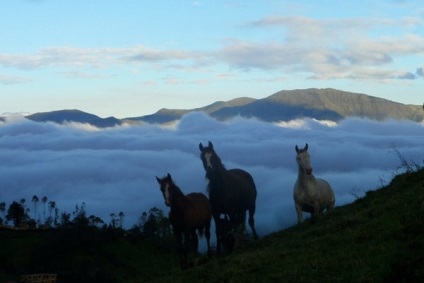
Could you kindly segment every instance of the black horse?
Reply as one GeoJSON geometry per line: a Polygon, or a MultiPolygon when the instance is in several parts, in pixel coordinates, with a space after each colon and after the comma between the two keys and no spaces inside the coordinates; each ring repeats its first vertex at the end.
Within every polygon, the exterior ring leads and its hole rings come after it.
{"type": "Polygon", "coordinates": [[[185,195],[183,193],[178,186],[176,186],[169,172],[166,177],[160,178],[156,177],[163,195],[165,202],[165,204],[171,208],[169,216],[172,226],[174,235],[177,241],[177,245],[179,250],[181,267],[186,269],[188,252],[191,244],[193,249],[197,254],[198,248],[198,238],[196,233],[196,229],[200,236],[206,235],[205,236],[207,242],[208,256],[210,256],[210,236],[211,208],[208,198],[203,193],[192,193],[185,195]]]}
{"type": "Polygon", "coordinates": [[[213,145],[210,141],[206,148],[200,142],[199,147],[201,153],[200,157],[203,163],[204,168],[206,172],[206,177],[209,181],[208,188],[209,198],[212,208],[212,213],[215,223],[217,235],[217,252],[220,253],[221,249],[221,235],[219,235],[220,228],[220,214],[228,215],[231,228],[239,227],[241,224],[244,228],[246,217],[246,210],[249,210],[249,218],[248,222],[252,230],[254,239],[258,238],[254,225],[254,215],[256,207],[255,203],[257,195],[256,187],[252,176],[246,171],[239,169],[233,169],[227,170],[222,163],[220,158],[214,150],[213,145]]]}

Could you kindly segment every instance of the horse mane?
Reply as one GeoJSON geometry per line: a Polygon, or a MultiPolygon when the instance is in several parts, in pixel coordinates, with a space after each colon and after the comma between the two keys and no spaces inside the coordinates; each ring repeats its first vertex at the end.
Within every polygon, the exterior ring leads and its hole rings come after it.
{"type": "Polygon", "coordinates": [[[172,187],[176,192],[178,196],[185,196],[185,195],[180,188],[176,185],[172,179],[171,180],[171,185],[172,187]]]}
{"type": "Polygon", "coordinates": [[[163,179],[168,179],[169,181],[169,183],[174,190],[176,191],[176,195],[181,196],[185,196],[185,195],[182,191],[179,186],[176,185],[172,177],[171,178],[169,174],[168,176],[163,177],[163,179]]]}

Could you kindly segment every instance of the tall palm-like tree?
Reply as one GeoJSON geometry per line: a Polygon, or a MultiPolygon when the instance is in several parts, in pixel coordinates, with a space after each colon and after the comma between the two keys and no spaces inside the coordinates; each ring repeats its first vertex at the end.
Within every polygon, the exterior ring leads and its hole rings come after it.
{"type": "Polygon", "coordinates": [[[123,211],[119,212],[118,217],[119,215],[119,225],[121,229],[123,226],[123,224],[125,216],[123,212],[121,212],[123,211]]]}
{"type": "Polygon", "coordinates": [[[39,200],[37,196],[35,194],[32,198],[32,201],[34,205],[34,220],[37,221],[36,218],[37,220],[37,208],[39,200]]]}
{"type": "Polygon", "coordinates": [[[43,219],[45,223],[46,220],[46,206],[47,200],[48,200],[46,196],[45,195],[42,199],[43,205],[43,219]]]}
{"type": "Polygon", "coordinates": [[[52,214],[56,207],[56,205],[55,201],[49,201],[48,204],[49,216],[47,221],[49,226],[52,226],[53,220],[54,220],[52,214]]]}

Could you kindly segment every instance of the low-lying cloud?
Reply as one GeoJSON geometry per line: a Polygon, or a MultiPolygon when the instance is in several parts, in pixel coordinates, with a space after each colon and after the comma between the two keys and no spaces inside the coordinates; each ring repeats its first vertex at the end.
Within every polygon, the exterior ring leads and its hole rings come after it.
{"type": "MultiPolygon", "coordinates": [[[[376,189],[390,181],[401,163],[394,150],[398,150],[410,164],[423,164],[424,156],[423,148],[424,124],[407,121],[388,121],[380,122],[351,118],[343,121],[339,124],[319,122],[311,119],[295,121],[289,123],[271,124],[251,119],[237,118],[227,122],[220,122],[200,113],[186,114],[173,128],[151,125],[127,126],[105,129],[98,129],[79,124],[58,125],[51,123],[38,123],[21,118],[9,118],[0,124],[0,202],[6,202],[6,208],[13,202],[25,198],[27,207],[31,209],[30,216],[35,217],[31,197],[36,194],[40,200],[44,196],[55,202],[61,212],[72,213],[76,206],[85,203],[88,215],[95,214],[109,224],[111,212],[117,214],[121,211],[125,214],[124,226],[128,228],[135,224],[143,212],[155,206],[168,212],[154,176],[160,177],[169,172],[184,192],[204,192],[207,183],[199,155],[199,143],[213,142],[215,149],[228,169],[237,167],[247,170],[253,175],[258,191],[256,222],[258,233],[264,235],[295,224],[296,220],[292,193],[297,174],[295,159],[295,145],[302,147],[308,143],[315,175],[328,180],[333,187],[336,195],[336,207],[351,202],[369,190],[376,189]]],[[[36,217],[43,219],[40,207],[36,217]]]]}

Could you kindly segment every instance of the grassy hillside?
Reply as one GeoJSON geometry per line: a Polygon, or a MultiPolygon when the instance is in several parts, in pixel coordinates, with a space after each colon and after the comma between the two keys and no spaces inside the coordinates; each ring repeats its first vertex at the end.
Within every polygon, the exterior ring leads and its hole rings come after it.
{"type": "Polygon", "coordinates": [[[16,231],[0,230],[0,283],[17,278],[18,274],[31,273],[59,273],[59,282],[263,282],[419,282],[424,280],[424,169],[396,176],[388,186],[376,191],[370,191],[363,197],[348,205],[336,208],[333,214],[314,222],[308,221],[276,233],[264,237],[257,241],[249,240],[244,246],[230,254],[219,256],[214,255],[210,261],[201,256],[198,266],[180,271],[177,256],[173,250],[173,238],[158,240],[145,240],[120,232],[99,230],[95,231],[85,230],[78,231],[60,230],[16,231]]]}
{"type": "Polygon", "coordinates": [[[395,177],[390,185],[377,191],[370,191],[364,197],[349,205],[336,208],[333,214],[313,223],[309,221],[277,233],[267,236],[256,242],[252,242],[244,249],[219,259],[215,258],[208,263],[186,271],[171,272],[162,277],[157,278],[155,282],[418,282],[424,280],[424,199],[424,169],[418,172],[405,174],[395,177]]]}

